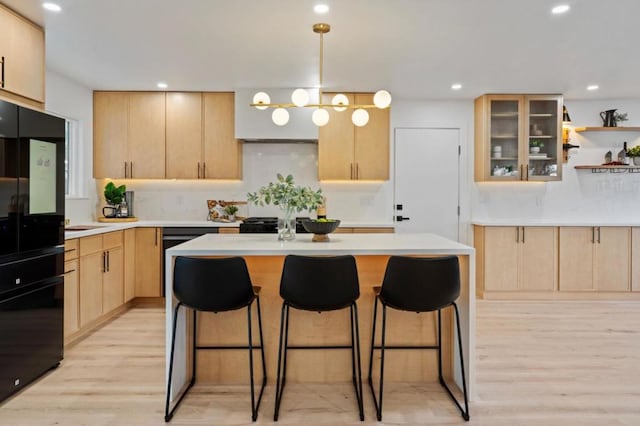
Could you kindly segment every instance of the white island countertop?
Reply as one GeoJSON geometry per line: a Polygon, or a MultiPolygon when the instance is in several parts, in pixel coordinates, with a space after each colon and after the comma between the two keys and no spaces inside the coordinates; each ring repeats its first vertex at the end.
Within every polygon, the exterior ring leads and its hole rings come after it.
{"type": "Polygon", "coordinates": [[[241,255],[284,255],[288,254],[311,255],[340,255],[345,254],[358,255],[407,254],[468,255],[474,252],[473,248],[434,234],[350,234],[330,234],[330,242],[311,242],[312,234],[297,234],[295,241],[277,241],[277,234],[208,234],[198,237],[167,250],[167,256],[241,255]]]}

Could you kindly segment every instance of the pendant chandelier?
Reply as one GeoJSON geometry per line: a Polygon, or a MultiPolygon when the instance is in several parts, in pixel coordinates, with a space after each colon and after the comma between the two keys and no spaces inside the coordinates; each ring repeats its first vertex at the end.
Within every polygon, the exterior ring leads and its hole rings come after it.
{"type": "Polygon", "coordinates": [[[329,121],[329,107],[339,112],[352,109],[352,121],[354,125],[361,127],[366,125],[370,119],[367,109],[374,108],[384,109],[389,107],[391,102],[391,94],[385,90],[381,90],[375,93],[372,105],[349,104],[348,98],[343,94],[336,94],[329,105],[322,102],[323,68],[323,36],[330,31],[330,25],[325,23],[318,23],[313,25],[313,31],[320,35],[320,62],[319,73],[320,79],[318,104],[309,104],[310,97],[307,90],[300,88],[293,91],[291,98],[291,103],[272,103],[268,94],[264,92],[256,93],[250,106],[263,110],[273,107],[272,120],[277,126],[285,126],[289,120],[288,108],[299,108],[303,107],[315,109],[312,115],[312,122],[319,127],[326,125],[329,121]]]}

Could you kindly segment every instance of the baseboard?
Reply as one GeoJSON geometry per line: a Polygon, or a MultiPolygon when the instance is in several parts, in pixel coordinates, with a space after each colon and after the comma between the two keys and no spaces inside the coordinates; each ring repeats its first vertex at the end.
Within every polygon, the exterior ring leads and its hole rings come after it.
{"type": "Polygon", "coordinates": [[[578,301],[583,300],[587,301],[592,300],[627,301],[640,301],[640,292],[580,292],[574,291],[538,292],[514,291],[510,292],[504,291],[485,292],[478,298],[488,300],[574,300],[578,301]]]}

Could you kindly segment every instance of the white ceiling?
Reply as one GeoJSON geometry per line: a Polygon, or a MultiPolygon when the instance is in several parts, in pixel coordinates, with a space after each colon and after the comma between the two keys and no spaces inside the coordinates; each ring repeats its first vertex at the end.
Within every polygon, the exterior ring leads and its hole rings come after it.
{"type": "Polygon", "coordinates": [[[562,93],[570,99],[640,98],[639,0],[326,0],[332,9],[324,16],[315,15],[311,7],[322,0],[55,0],[64,10],[57,14],[42,10],[40,0],[0,0],[5,4],[47,28],[47,66],[94,89],[119,89],[156,90],[156,81],[167,81],[170,90],[226,90],[239,88],[308,87],[318,86],[319,37],[310,30],[314,22],[328,22],[333,28],[325,37],[324,87],[331,90],[374,91],[383,87],[396,98],[436,99],[451,98],[470,99],[484,93],[562,93]],[[560,16],[551,15],[550,8],[559,3],[571,4],[571,12],[560,16]],[[465,86],[456,93],[449,87],[458,81],[465,86]],[[600,84],[597,92],[586,91],[587,84],[600,84]]]}

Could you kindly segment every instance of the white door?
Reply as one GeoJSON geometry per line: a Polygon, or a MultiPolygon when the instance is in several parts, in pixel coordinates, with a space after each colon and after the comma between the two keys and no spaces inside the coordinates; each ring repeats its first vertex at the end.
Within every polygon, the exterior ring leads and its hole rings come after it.
{"type": "Polygon", "coordinates": [[[459,217],[460,133],[459,129],[421,128],[395,128],[395,197],[396,233],[413,232],[429,232],[457,241],[459,237],[459,217]]]}

